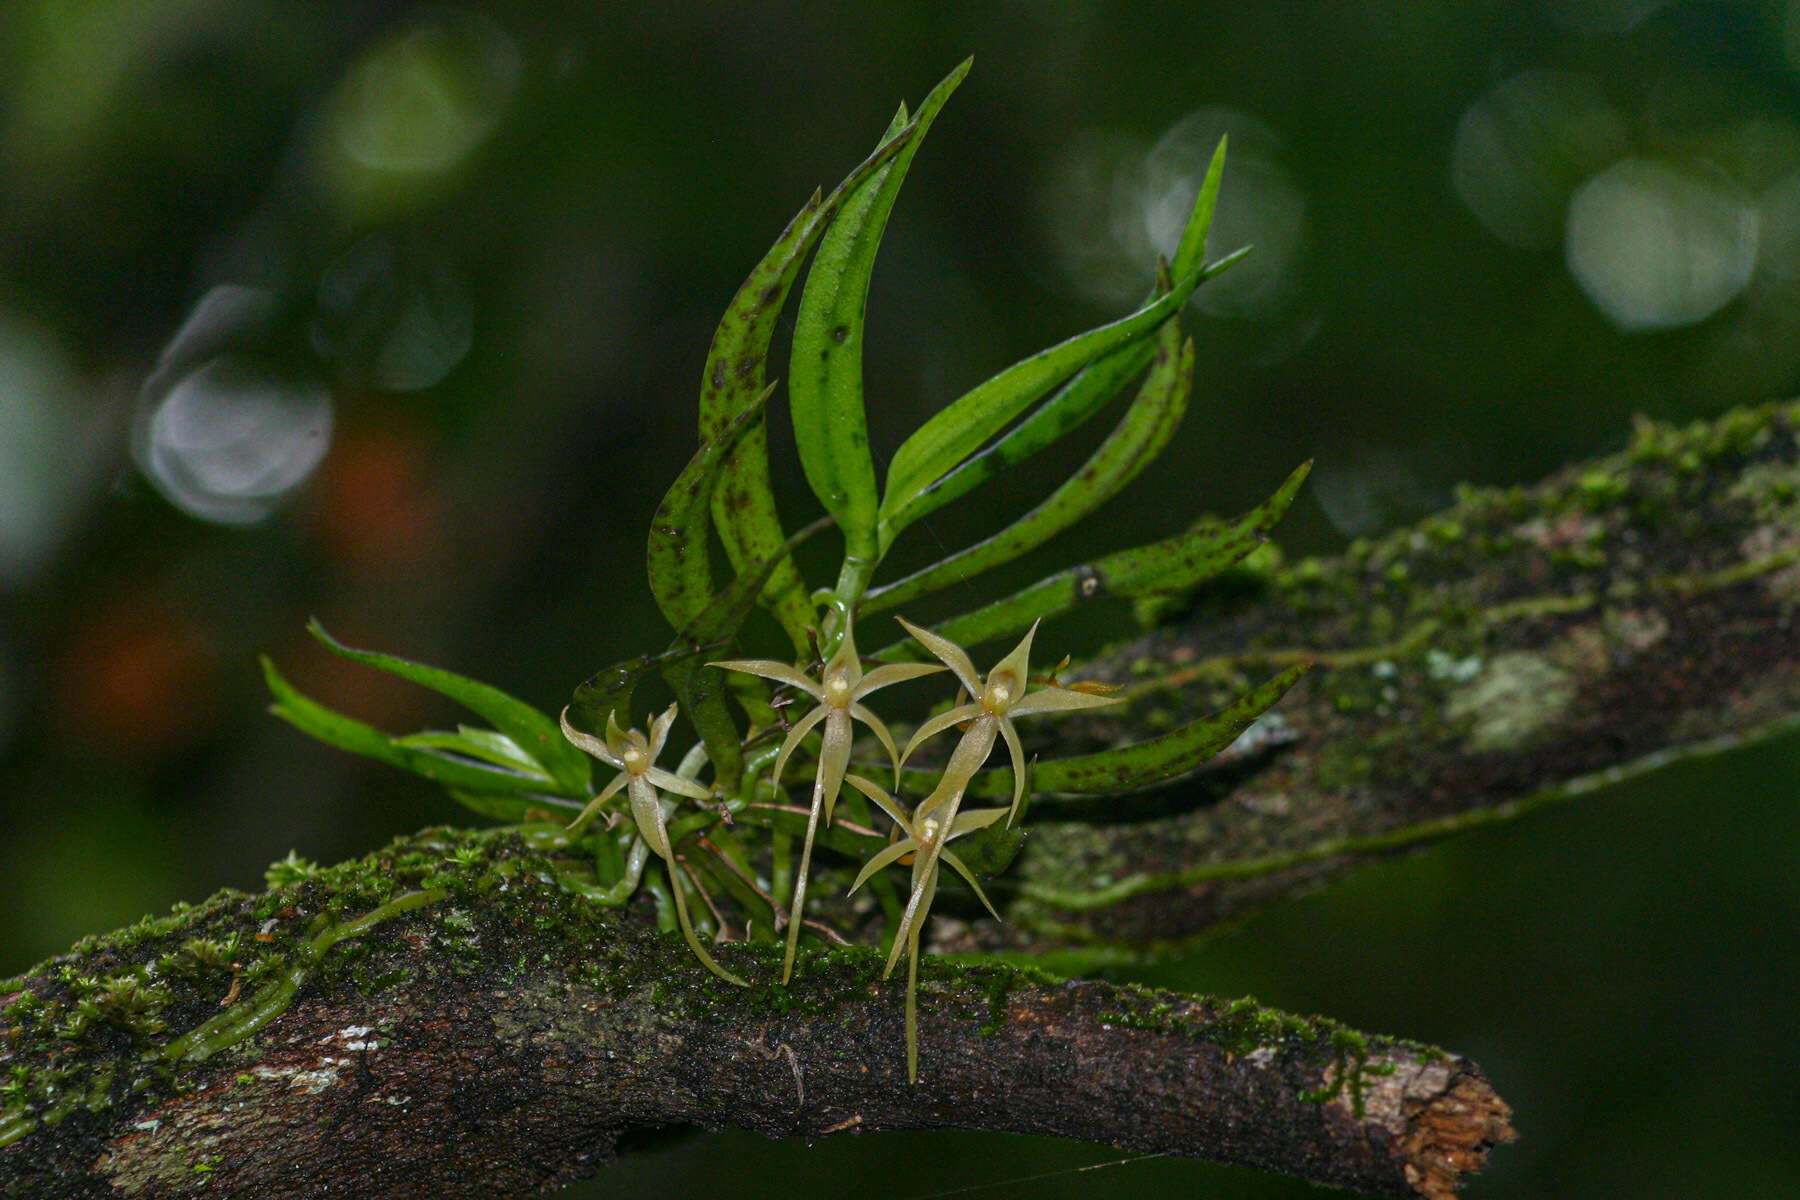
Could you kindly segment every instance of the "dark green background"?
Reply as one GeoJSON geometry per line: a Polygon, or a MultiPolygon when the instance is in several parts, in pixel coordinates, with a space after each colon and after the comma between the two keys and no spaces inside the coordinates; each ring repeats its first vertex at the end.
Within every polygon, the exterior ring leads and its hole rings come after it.
{"type": "MultiPolygon", "coordinates": [[[[1517,482],[1621,444],[1632,413],[1684,421],[1792,390],[1800,371],[1799,20],[1786,5],[1567,0],[1532,3],[1180,3],[419,5],[18,0],[0,11],[0,435],[21,448],[0,493],[0,971],[20,969],[76,937],[226,886],[249,887],[286,851],[335,860],[458,812],[424,785],[312,745],[265,716],[255,655],[271,652],[298,683],[394,730],[455,719],[431,700],[330,664],[300,633],[312,613],[347,640],[441,663],[554,708],[590,670],[665,639],[641,578],[643,526],[692,441],[692,403],[711,326],[739,280],[815,185],[830,185],[869,149],[893,111],[970,53],[976,67],[923,148],[896,211],[871,299],[869,384],[878,452],[944,401],[1019,355],[1125,311],[1150,269],[1109,234],[1108,211],[1169,129],[1230,129],[1238,149],[1220,223],[1261,241],[1274,301],[1194,324],[1201,359],[1195,412],[1168,457],[1065,554],[1169,532],[1192,512],[1247,507],[1306,456],[1320,466],[1282,533],[1289,553],[1323,552],[1442,503],[1455,481],[1517,482]],[[129,433],[159,356],[208,290],[233,283],[265,289],[278,313],[226,347],[277,377],[328,389],[336,428],[319,470],[265,523],[226,529],[182,515],[132,468],[129,433]],[[1622,331],[1581,291],[1566,264],[1559,215],[1578,184],[1624,157],[1653,158],[1740,199],[1760,220],[1755,275],[1708,318],[1660,332],[1622,331]],[[1517,108],[1502,131],[1529,185],[1504,242],[1458,198],[1453,145],[1471,106],[1523,75],[1589,98],[1587,117],[1545,132],[1517,108]],[[346,169],[342,148],[358,129],[405,140],[453,117],[467,150],[411,173],[346,169]],[[1295,202],[1285,227],[1244,206],[1252,179],[1295,202]]],[[[1517,1108],[1521,1133],[1471,1195],[1775,1196],[1800,1186],[1794,1126],[1799,749],[1791,738],[1709,765],[1691,765],[1368,871],[1133,978],[1263,999],[1474,1055],[1517,1108]]],[[[924,1133],[785,1146],[730,1134],[692,1138],[637,1157],[589,1188],[722,1196],[845,1194],[896,1200],[1100,1159],[1097,1148],[924,1133]]],[[[1311,1195],[1307,1186],[1162,1159],[975,1195],[1311,1195]]],[[[992,509],[936,517],[902,558],[968,539],[992,509]]]]}

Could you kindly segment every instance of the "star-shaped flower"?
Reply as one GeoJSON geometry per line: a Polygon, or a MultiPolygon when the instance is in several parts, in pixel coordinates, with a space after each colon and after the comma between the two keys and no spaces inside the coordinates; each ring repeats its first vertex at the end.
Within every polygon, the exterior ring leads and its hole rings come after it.
{"type": "Polygon", "coordinates": [[[899,756],[887,726],[860,701],[879,688],[943,670],[935,664],[890,664],[864,673],[848,623],[842,640],[815,680],[786,663],[766,659],[717,661],[709,665],[759,676],[792,686],[817,699],[818,705],[792,727],[777,754],[771,777],[777,789],[785,762],[804,737],[820,724],[824,725],[805,840],[789,918],[783,969],[783,984],[791,978],[815,835],[821,821],[828,826],[848,767],[853,734],[853,721],[860,721],[875,733],[894,762],[899,756]]]}
{"type": "Polygon", "coordinates": [[[875,784],[857,775],[848,775],[845,780],[868,797],[893,819],[904,836],[876,853],[866,862],[849,891],[853,892],[882,868],[911,857],[911,892],[906,914],[896,932],[883,977],[889,976],[903,950],[908,960],[908,978],[905,1010],[909,1082],[917,1079],[916,991],[920,933],[936,892],[940,863],[947,862],[965,880],[992,916],[1000,919],[971,870],[956,854],[945,847],[949,841],[992,825],[1008,813],[1004,807],[953,814],[947,821],[932,815],[908,814],[893,798],[875,784]]]}
{"type": "Polygon", "coordinates": [[[926,721],[913,735],[900,759],[903,763],[924,740],[955,725],[971,721],[954,751],[936,788],[919,806],[921,814],[959,799],[974,775],[985,763],[997,737],[1003,738],[1009,751],[1014,778],[1013,800],[1008,812],[1009,824],[1015,817],[1024,794],[1025,776],[1023,751],[1013,719],[1044,712],[1073,710],[1115,703],[1117,699],[1054,685],[1028,692],[1028,655],[1039,622],[1034,622],[1019,644],[981,679],[966,651],[947,639],[899,617],[901,625],[954,673],[971,700],[926,721]]]}
{"type": "Polygon", "coordinates": [[[681,930],[692,952],[714,975],[744,987],[744,981],[718,964],[703,947],[695,933],[686,908],[679,864],[669,834],[661,789],[702,801],[711,798],[705,785],[655,766],[655,761],[664,746],[679,707],[673,703],[652,722],[648,737],[637,729],[621,729],[614,714],[609,714],[605,740],[572,728],[566,707],[560,717],[561,729],[572,744],[620,771],[567,827],[572,831],[583,825],[623,788],[641,841],[666,864],[681,930]]]}

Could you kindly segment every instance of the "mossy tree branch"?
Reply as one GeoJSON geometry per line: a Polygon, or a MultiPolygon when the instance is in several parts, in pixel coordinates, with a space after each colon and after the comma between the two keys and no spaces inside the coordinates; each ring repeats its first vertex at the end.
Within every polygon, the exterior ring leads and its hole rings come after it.
{"type": "MultiPolygon", "coordinates": [[[[586,1174],[631,1126],[736,1123],[773,1135],[947,1125],[1050,1133],[1261,1166],[1376,1193],[1446,1196],[1508,1130],[1506,1110],[1471,1064],[1434,1050],[1256,1007],[1091,983],[1060,983],[1026,967],[929,961],[921,981],[922,1081],[905,1084],[899,984],[880,981],[877,952],[863,945],[806,948],[794,987],[729,987],[701,971],[676,939],[656,932],[651,904],[608,910],[583,897],[583,865],[547,835],[426,832],[374,856],[91,940],[0,988],[0,1189],[9,1195],[487,1195],[529,1192],[586,1174]]],[[[1190,616],[1083,671],[1131,685],[1122,713],[1041,730],[1061,755],[1149,733],[1302,656],[1320,665],[1249,742],[1200,778],[1149,797],[1038,801],[1026,854],[1003,882],[1008,924],[958,926],[938,943],[1067,964],[1165,946],[1355,864],[1582,790],[1607,775],[1793,726],[1800,709],[1799,405],[1742,412],[1682,433],[1645,427],[1623,455],[1563,472],[1537,489],[1470,494],[1443,516],[1337,559],[1252,575],[1193,599],[1190,616]]],[[[777,977],[778,948],[762,942],[720,947],[726,962],[756,982],[777,977]]],[[[852,934],[865,927],[848,908],[831,917],[852,934]]]]}
{"type": "MultiPolygon", "coordinates": [[[[882,982],[876,951],[847,947],[805,954],[794,986],[730,987],[698,967],[680,942],[629,914],[595,905],[566,885],[580,865],[512,836],[429,830],[361,862],[344,864],[259,896],[224,894],[197,908],[89,943],[8,986],[9,1047],[0,1065],[34,1072],[35,1103],[0,1124],[0,1189],[13,1196],[491,1196],[529,1193],[576,1179],[610,1158],[620,1133],[645,1126],[737,1124],[772,1136],[950,1126],[1047,1133],[1267,1167],[1374,1193],[1443,1195],[1505,1130],[1506,1111],[1472,1064],[1424,1047],[1236,1003],[1053,978],[1004,964],[930,964],[921,988],[921,1020],[929,1034],[922,1082],[906,1083],[899,982],[882,982]]],[[[778,947],[741,943],[719,948],[724,962],[756,981],[779,978],[778,947]]]]}

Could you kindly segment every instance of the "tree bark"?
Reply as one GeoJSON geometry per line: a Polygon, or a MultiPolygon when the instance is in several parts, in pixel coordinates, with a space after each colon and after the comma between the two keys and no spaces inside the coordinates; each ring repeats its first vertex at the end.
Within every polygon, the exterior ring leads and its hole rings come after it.
{"type": "MultiPolygon", "coordinates": [[[[0,1187],[9,1197],[234,1195],[466,1196],[527,1193],[571,1181],[608,1160],[622,1132],[645,1126],[738,1124],[774,1136],[948,1126],[1048,1133],[1263,1167],[1370,1193],[1446,1197],[1509,1131],[1507,1110],[1471,1063],[1439,1051],[1257,1006],[1049,977],[1018,960],[1064,968],[1162,949],[1349,868],[1672,759],[1793,728],[1800,713],[1799,405],[1743,411],[1683,432],[1642,426],[1624,454],[1562,472],[1536,489],[1468,493],[1449,512],[1333,560],[1246,571],[1187,600],[1182,619],[1090,664],[1081,674],[1128,685],[1120,712],[1038,730],[1060,756],[1150,735],[1302,657],[1319,666],[1228,755],[1182,785],[1106,800],[1040,797],[1021,862],[992,889],[1007,923],[938,921],[936,947],[1004,953],[973,963],[928,959],[920,976],[921,1081],[905,1083],[901,992],[866,945],[808,947],[791,988],[773,986],[780,952],[768,942],[723,944],[719,957],[755,984],[738,990],[701,971],[644,902],[616,911],[584,898],[584,868],[547,831],[425,832],[359,862],[305,872],[256,897],[233,893],[83,944],[0,988],[0,1187]]],[[[826,915],[847,932],[869,936],[868,916],[843,906],[826,915]]]]}

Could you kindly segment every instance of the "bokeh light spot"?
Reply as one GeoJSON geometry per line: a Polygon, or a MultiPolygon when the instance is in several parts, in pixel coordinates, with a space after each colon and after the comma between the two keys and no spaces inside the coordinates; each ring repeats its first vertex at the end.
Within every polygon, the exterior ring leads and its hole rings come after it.
{"type": "Polygon", "coordinates": [[[354,244],[325,269],[318,284],[319,312],[311,330],[314,348],[341,368],[383,390],[419,391],[441,382],[470,351],[473,337],[473,304],[461,279],[442,256],[422,252],[402,253],[386,237],[370,236],[354,244]]]}
{"type": "Polygon", "coordinates": [[[1238,110],[1209,106],[1188,114],[1147,149],[1130,141],[1090,137],[1074,145],[1054,171],[1040,202],[1065,280],[1086,297],[1113,305],[1142,299],[1149,284],[1149,265],[1175,251],[1219,137],[1231,134],[1228,162],[1208,242],[1209,258],[1217,258],[1249,243],[1255,252],[1196,292],[1193,304],[1208,315],[1269,319],[1287,310],[1307,227],[1307,196],[1280,163],[1280,139],[1266,123],[1238,110]]]}
{"type": "Polygon", "coordinates": [[[1626,151],[1625,123],[1592,79],[1576,73],[1534,69],[1516,75],[1473,102],[1460,117],[1452,147],[1451,180],[1462,203],[1491,234],[1517,248],[1550,249],[1562,240],[1569,195],[1582,180],[1626,151]]]}
{"type": "Polygon", "coordinates": [[[263,520],[314,471],[328,449],[333,409],[330,393],[316,384],[284,379],[251,360],[221,354],[184,375],[150,403],[139,425],[138,465],[168,499],[188,514],[221,524],[244,525],[263,520]]]}
{"type": "Polygon", "coordinates": [[[140,470],[170,502],[194,517],[223,524],[244,525],[263,520],[314,472],[329,446],[334,400],[322,385],[272,361],[255,347],[277,315],[278,303],[271,293],[238,285],[222,285],[209,290],[172,339],[141,393],[133,437],[133,453],[140,470]]]}
{"type": "Polygon", "coordinates": [[[1153,254],[1172,254],[1178,244],[1208,165],[1221,137],[1231,134],[1227,166],[1208,240],[1208,256],[1215,259],[1248,244],[1254,252],[1195,293],[1193,306],[1212,316],[1258,318],[1274,317],[1285,305],[1306,230],[1306,196],[1278,160],[1280,140],[1270,127],[1247,114],[1230,109],[1211,107],[1193,111],[1169,129],[1147,155],[1137,203],[1146,248],[1153,254]]]}
{"type": "Polygon", "coordinates": [[[340,154],[340,182],[351,196],[443,174],[459,166],[495,130],[516,88],[521,64],[517,47],[505,31],[484,15],[461,10],[431,10],[398,34],[376,45],[348,70],[331,97],[326,124],[328,142],[340,154]]]}
{"type": "Polygon", "coordinates": [[[0,317],[0,587],[17,586],[37,574],[63,539],[75,513],[87,475],[77,468],[81,441],[72,427],[70,400],[75,386],[59,350],[38,331],[0,317]]]}
{"type": "Polygon", "coordinates": [[[1665,330],[1696,324],[1718,312],[1747,286],[1756,265],[1759,223],[1755,207],[1723,184],[1703,179],[1656,159],[1624,159],[1591,178],[1573,195],[1568,212],[1566,248],[1567,266],[1582,289],[1614,325],[1627,332],[1665,330]]]}

